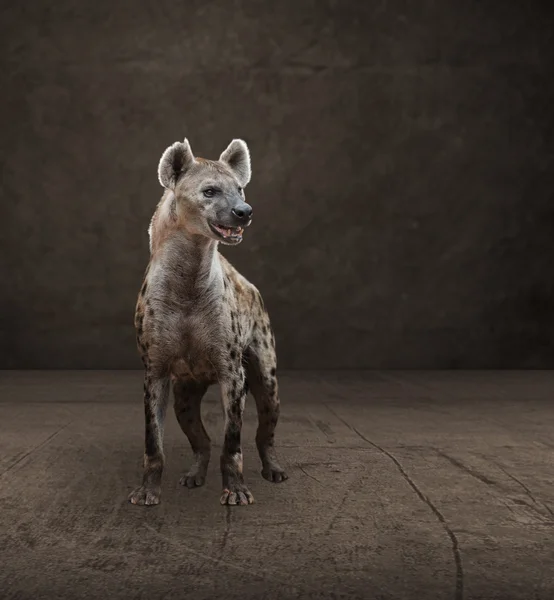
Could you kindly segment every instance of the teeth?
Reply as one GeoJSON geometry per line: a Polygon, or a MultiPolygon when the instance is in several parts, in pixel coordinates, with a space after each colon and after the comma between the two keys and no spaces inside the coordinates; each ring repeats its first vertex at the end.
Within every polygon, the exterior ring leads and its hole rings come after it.
{"type": "Polygon", "coordinates": [[[225,237],[229,237],[233,235],[242,235],[243,231],[244,231],[242,227],[230,228],[219,225],[214,226],[216,227],[221,234],[225,237]]]}

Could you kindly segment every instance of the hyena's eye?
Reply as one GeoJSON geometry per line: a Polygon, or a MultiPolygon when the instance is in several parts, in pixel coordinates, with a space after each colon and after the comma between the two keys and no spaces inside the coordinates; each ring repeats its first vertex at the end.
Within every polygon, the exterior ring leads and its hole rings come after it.
{"type": "Polygon", "coordinates": [[[214,196],[217,192],[217,191],[215,188],[211,187],[210,188],[206,188],[203,192],[204,196],[210,198],[214,196]]]}

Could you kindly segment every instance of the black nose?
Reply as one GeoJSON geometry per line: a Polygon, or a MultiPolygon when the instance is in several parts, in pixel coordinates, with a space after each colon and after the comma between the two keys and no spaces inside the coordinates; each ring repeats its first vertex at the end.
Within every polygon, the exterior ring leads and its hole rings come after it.
{"type": "Polygon", "coordinates": [[[249,204],[243,203],[232,209],[233,215],[242,221],[247,221],[251,218],[253,210],[249,204]]]}

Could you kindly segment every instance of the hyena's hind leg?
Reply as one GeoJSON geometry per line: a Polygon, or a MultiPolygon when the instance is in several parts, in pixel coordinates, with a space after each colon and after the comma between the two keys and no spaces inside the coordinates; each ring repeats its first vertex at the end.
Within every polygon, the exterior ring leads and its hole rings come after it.
{"type": "Polygon", "coordinates": [[[274,444],[275,431],[280,411],[280,403],[276,370],[276,357],[274,345],[274,339],[269,324],[256,327],[252,343],[244,355],[244,359],[249,387],[255,399],[258,416],[258,425],[256,437],[256,444],[262,464],[262,476],[269,481],[276,482],[287,480],[288,476],[278,462],[274,444]]]}
{"type": "Polygon", "coordinates": [[[189,488],[202,486],[205,482],[211,452],[210,439],[203,425],[201,417],[201,401],[208,387],[207,385],[195,382],[177,380],[173,385],[174,399],[174,410],[180,426],[188,439],[194,454],[195,461],[189,471],[182,476],[180,483],[189,488]]]}

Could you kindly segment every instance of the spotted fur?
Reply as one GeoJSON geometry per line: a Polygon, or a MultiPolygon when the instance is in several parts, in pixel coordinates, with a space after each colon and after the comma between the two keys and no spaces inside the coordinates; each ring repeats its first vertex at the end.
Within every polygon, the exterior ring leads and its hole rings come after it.
{"type": "Polygon", "coordinates": [[[194,157],[189,142],[172,144],[163,154],[158,171],[159,180],[166,189],[150,223],[150,259],[138,297],[135,315],[137,346],[144,365],[145,452],[142,484],[129,495],[132,504],[149,505],[158,504],[164,463],[163,441],[164,421],[172,382],[176,417],[192,448],[195,462],[180,482],[188,488],[200,486],[205,482],[210,456],[210,439],[201,419],[200,404],[208,387],[216,383],[220,386],[224,419],[224,439],[220,462],[223,489],[220,501],[224,504],[251,504],[254,498],[244,482],[241,440],[242,420],[246,396],[250,390],[255,399],[258,416],[256,443],[262,466],[262,475],[270,481],[279,482],[288,478],[278,463],[274,445],[274,436],[280,409],[274,334],[260,292],[236,270],[218,251],[218,243],[232,244],[241,242],[221,238],[209,225],[215,222],[231,227],[237,224],[232,211],[246,206],[243,189],[250,180],[250,156],[246,143],[235,139],[215,162],[194,157]],[[206,187],[220,191],[212,198],[205,198],[206,187]]]}

